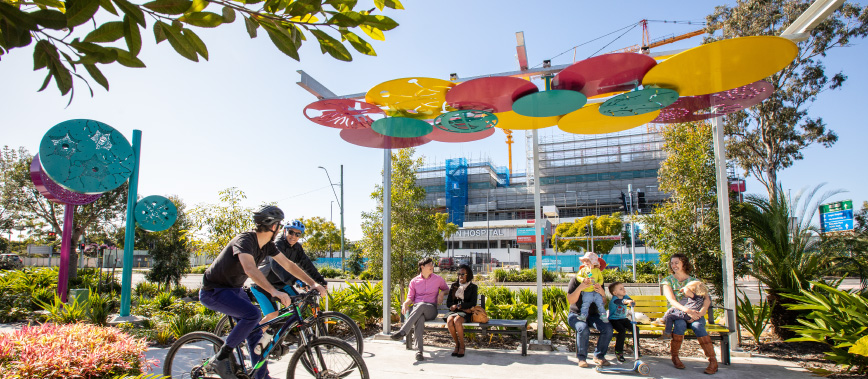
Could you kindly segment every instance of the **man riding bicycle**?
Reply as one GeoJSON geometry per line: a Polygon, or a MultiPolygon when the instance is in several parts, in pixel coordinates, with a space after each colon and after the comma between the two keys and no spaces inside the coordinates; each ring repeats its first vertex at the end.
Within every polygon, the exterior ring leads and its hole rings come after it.
{"type": "MultiPolygon", "coordinates": [[[[292,303],[289,295],[273,287],[257,267],[267,256],[271,257],[286,270],[320,292],[321,296],[326,296],[326,289],[308,276],[303,270],[280,253],[273,241],[280,231],[284,213],[277,206],[265,206],[253,214],[255,230],[244,232],[232,239],[206,271],[203,277],[203,285],[200,291],[200,302],[209,309],[223,313],[238,320],[237,324],[230,332],[220,350],[210,361],[208,369],[215,372],[223,379],[235,379],[231,356],[233,350],[247,337],[252,362],[259,361],[259,356],[254,353],[252,347],[260,340],[262,332],[257,329],[261,317],[260,309],[253,305],[243,289],[244,283],[248,277],[257,285],[285,305],[292,303]]],[[[257,379],[266,378],[268,371],[266,366],[256,373],[257,379]]]]}
{"type": "MultiPolygon", "coordinates": [[[[284,226],[284,233],[275,243],[276,247],[284,256],[304,270],[307,274],[323,287],[327,287],[327,282],[307,256],[299,240],[305,232],[305,225],[300,220],[294,220],[284,226]]],[[[278,289],[291,295],[298,295],[292,286],[299,280],[286,270],[275,260],[266,258],[265,263],[258,268],[271,285],[278,289]]],[[[264,315],[262,322],[266,322],[277,316],[277,308],[263,288],[255,285],[250,288],[264,315]]],[[[262,345],[267,345],[268,341],[261,341],[262,345]]]]}

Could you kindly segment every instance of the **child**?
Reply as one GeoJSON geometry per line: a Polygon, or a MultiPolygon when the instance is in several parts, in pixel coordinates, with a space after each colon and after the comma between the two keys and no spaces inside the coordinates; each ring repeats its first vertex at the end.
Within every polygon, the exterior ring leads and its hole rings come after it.
{"type": "Polygon", "coordinates": [[[608,319],[605,315],[605,310],[602,295],[596,292],[593,286],[594,283],[603,284],[602,274],[599,268],[599,259],[596,253],[588,252],[580,259],[583,264],[577,275],[577,280],[581,281],[585,278],[591,279],[592,285],[583,290],[582,297],[582,305],[579,320],[586,321],[591,303],[595,303],[600,313],[601,322],[608,323],[608,319]]]}
{"type": "Polygon", "coordinates": [[[609,313],[608,318],[614,330],[617,334],[616,337],[615,354],[619,362],[625,362],[623,351],[626,334],[628,329],[632,330],[631,322],[626,316],[627,307],[635,303],[626,293],[626,289],[623,283],[615,281],[609,287],[609,291],[612,296],[609,306],[609,313]]]}
{"type": "MultiPolygon", "coordinates": [[[[685,285],[681,290],[687,300],[685,306],[689,309],[699,312],[703,309],[705,297],[708,292],[707,287],[700,281],[694,280],[685,285]]],[[[665,324],[665,328],[660,338],[662,340],[666,340],[671,339],[671,333],[673,326],[675,320],[681,319],[690,322],[691,316],[685,312],[672,307],[664,315],[661,319],[665,324]]]]}

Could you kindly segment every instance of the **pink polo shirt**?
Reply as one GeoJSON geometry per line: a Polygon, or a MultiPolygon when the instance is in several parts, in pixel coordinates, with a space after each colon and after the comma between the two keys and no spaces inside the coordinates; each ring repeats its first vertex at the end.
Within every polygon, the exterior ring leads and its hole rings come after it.
{"type": "Polygon", "coordinates": [[[449,289],[444,279],[437,275],[432,273],[427,279],[424,279],[421,274],[411,279],[409,286],[409,291],[407,297],[413,304],[422,302],[436,304],[437,296],[439,290],[448,291],[449,289]]]}

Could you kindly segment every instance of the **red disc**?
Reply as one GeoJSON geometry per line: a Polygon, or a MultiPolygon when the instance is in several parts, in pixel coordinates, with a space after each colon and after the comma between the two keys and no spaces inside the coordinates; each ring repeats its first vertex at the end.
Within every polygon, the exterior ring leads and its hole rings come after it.
{"type": "Polygon", "coordinates": [[[305,116],[310,120],[321,125],[342,129],[361,129],[370,128],[375,119],[369,116],[375,116],[377,119],[385,116],[385,112],[376,105],[360,101],[349,99],[328,99],[314,102],[305,107],[304,112],[305,116]]]}
{"type": "Polygon", "coordinates": [[[340,132],[340,137],[348,142],[359,146],[375,148],[391,149],[395,149],[419,146],[432,141],[425,137],[415,137],[411,138],[391,137],[380,134],[371,129],[345,129],[340,132]]]}
{"type": "Polygon", "coordinates": [[[773,91],[773,86],[765,81],[758,81],[747,85],[726,91],[706,95],[685,97],[681,97],[674,103],[666,108],[662,109],[660,114],[652,123],[673,123],[697,121],[704,120],[736,112],[758,104],[770,97],[773,91]]]}
{"type": "Polygon", "coordinates": [[[477,110],[487,110],[493,112],[504,112],[512,110],[513,102],[519,98],[539,90],[535,84],[523,79],[511,77],[487,77],[470,80],[457,85],[447,92],[445,98],[448,105],[454,108],[464,110],[472,109],[477,110]]]}
{"type": "Polygon", "coordinates": [[[425,136],[425,137],[434,141],[452,143],[477,141],[489,137],[495,133],[495,128],[491,128],[476,132],[470,133],[462,133],[446,131],[435,127],[431,133],[425,136]]]}
{"type": "Polygon", "coordinates": [[[577,62],[563,70],[554,77],[552,83],[552,88],[571,90],[582,92],[585,96],[590,97],[606,93],[632,90],[639,86],[644,76],[656,63],[654,59],[644,54],[630,53],[613,53],[590,58],[577,62]]]}

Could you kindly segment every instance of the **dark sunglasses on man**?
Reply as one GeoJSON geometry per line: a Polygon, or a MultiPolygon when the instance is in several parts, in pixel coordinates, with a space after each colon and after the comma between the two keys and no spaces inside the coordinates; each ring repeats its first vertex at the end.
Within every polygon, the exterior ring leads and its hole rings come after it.
{"type": "Polygon", "coordinates": [[[291,236],[302,237],[304,233],[300,231],[287,230],[287,234],[291,236]]]}

